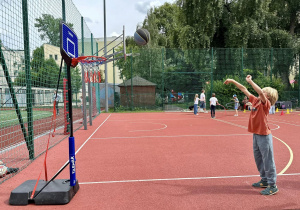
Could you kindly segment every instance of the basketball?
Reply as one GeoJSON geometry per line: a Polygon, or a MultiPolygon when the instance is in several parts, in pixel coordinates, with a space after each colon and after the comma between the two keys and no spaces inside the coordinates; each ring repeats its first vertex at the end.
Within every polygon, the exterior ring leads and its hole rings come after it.
{"type": "Polygon", "coordinates": [[[138,29],[134,34],[134,38],[135,42],[139,45],[145,45],[149,42],[150,38],[150,34],[147,29],[146,29],[140,28],[142,29],[138,29]]]}

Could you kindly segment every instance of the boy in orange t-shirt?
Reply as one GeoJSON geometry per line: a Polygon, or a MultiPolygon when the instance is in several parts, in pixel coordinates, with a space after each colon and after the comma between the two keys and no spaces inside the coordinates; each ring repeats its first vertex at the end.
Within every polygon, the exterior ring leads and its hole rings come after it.
{"type": "Polygon", "coordinates": [[[251,185],[254,187],[267,188],[260,193],[263,195],[271,195],[276,193],[279,191],[276,185],[276,169],[273,152],[273,146],[272,135],[270,129],[268,125],[267,119],[271,105],[274,105],[278,98],[278,94],[277,90],[270,87],[266,87],[262,89],[256,84],[252,80],[252,76],[247,74],[246,80],[253,88],[259,95],[259,97],[256,97],[249,92],[244,86],[232,79],[227,79],[223,84],[228,84],[232,83],[238,87],[249,99],[252,104],[252,108],[249,120],[248,129],[249,132],[253,133],[253,144],[254,156],[257,168],[260,173],[261,180],[258,182],[251,185]]]}

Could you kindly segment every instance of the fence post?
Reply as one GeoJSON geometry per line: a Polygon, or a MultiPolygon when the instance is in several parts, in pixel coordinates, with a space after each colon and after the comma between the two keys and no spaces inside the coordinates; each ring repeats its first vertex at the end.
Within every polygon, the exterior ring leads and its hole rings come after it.
{"type": "Polygon", "coordinates": [[[214,60],[213,55],[213,48],[211,48],[211,94],[212,96],[213,86],[213,58],[214,60]]]}
{"type": "Polygon", "coordinates": [[[164,97],[165,99],[164,94],[164,48],[162,48],[162,96],[161,94],[162,100],[162,110],[164,110],[164,97]]]}
{"type": "MultiPolygon", "coordinates": [[[[81,64],[82,78],[82,106],[83,116],[83,120],[84,130],[87,130],[87,125],[86,108],[86,91],[85,76],[85,72],[83,66],[83,64],[81,64]]],[[[83,21],[83,17],[81,17],[81,32],[82,48],[82,57],[84,54],[84,32],[83,21]]]]}
{"type": "Polygon", "coordinates": [[[62,0],[62,18],[65,23],[66,21],[65,8],[65,0],[62,0]]]}
{"type": "Polygon", "coordinates": [[[271,48],[271,61],[270,74],[270,80],[272,83],[272,76],[273,62],[273,48],[271,48]]]}
{"type": "MultiPolygon", "coordinates": [[[[91,79],[90,79],[91,77],[89,69],[87,69],[88,79],[88,87],[89,103],[89,124],[92,125],[92,96],[91,83],[91,79]]],[[[91,42],[92,44],[92,39],[91,42]]]]}
{"type": "Polygon", "coordinates": [[[114,97],[114,113],[115,111],[115,104],[116,106],[115,101],[116,100],[115,96],[116,92],[115,94],[115,65],[114,60],[115,56],[114,55],[115,51],[113,47],[113,83],[114,97]]]}
{"type": "MultiPolygon", "coordinates": [[[[97,86],[98,88],[98,94],[97,95],[98,99],[99,115],[101,112],[101,104],[100,89],[100,77],[99,75],[97,86]]],[[[98,48],[98,42],[96,42],[96,56],[100,56],[98,54],[99,49],[98,48]]],[[[100,69],[101,68],[98,69],[100,73],[98,74],[100,75],[101,74],[100,69]]]]}
{"type": "MultiPolygon", "coordinates": [[[[90,125],[92,125],[93,109],[93,99],[92,86],[94,86],[94,79],[93,75],[94,71],[92,68],[92,71],[89,71],[89,80],[90,78],[89,86],[90,90],[89,95],[90,106],[89,107],[90,112],[89,113],[90,121],[90,125]],[[93,79],[92,80],[90,79],[91,77],[91,75],[93,79]],[[93,81],[93,83],[90,82],[93,81]]],[[[93,55],[93,35],[91,32],[91,55],[93,55]]]]}
{"type": "Polygon", "coordinates": [[[299,69],[298,74],[298,78],[299,76],[298,81],[298,106],[300,106],[300,53],[298,56],[298,71],[299,69]]]}
{"type": "MultiPolygon", "coordinates": [[[[133,77],[132,72],[132,56],[130,56],[131,61],[130,59],[131,63],[131,110],[133,110],[133,80],[132,75],[133,77]]],[[[132,53],[132,48],[131,50],[131,55],[132,53]]]]}
{"type": "Polygon", "coordinates": [[[29,157],[31,160],[34,159],[34,148],[33,135],[34,137],[33,128],[33,123],[32,102],[32,98],[33,100],[31,89],[31,82],[30,59],[29,37],[28,14],[27,0],[22,0],[23,28],[24,48],[25,61],[26,83],[26,89],[27,95],[26,99],[27,109],[28,131],[28,135],[29,153],[29,157]]]}
{"type": "Polygon", "coordinates": [[[241,49],[241,78],[243,78],[243,68],[244,70],[243,61],[243,46],[241,49]]]}

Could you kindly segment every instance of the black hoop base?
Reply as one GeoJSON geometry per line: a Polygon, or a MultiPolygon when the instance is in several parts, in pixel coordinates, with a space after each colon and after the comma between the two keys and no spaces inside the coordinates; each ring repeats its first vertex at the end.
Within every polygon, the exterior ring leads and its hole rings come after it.
{"type": "MultiPolygon", "coordinates": [[[[37,180],[30,180],[26,181],[12,191],[10,196],[9,203],[11,205],[28,205],[29,203],[33,203],[37,205],[61,205],[69,203],[77,192],[79,188],[78,180],[76,180],[76,185],[71,187],[68,179],[57,179],[50,182],[46,188],[35,198],[31,200],[30,197],[37,180]]],[[[36,194],[40,191],[41,188],[45,186],[47,182],[43,180],[40,180],[37,187],[36,194]]]]}

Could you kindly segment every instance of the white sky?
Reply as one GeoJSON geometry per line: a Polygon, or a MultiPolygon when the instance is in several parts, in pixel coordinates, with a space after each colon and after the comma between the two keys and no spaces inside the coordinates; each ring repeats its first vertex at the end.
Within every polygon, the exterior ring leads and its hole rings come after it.
{"type": "MultiPolygon", "coordinates": [[[[117,36],[121,34],[123,29],[123,25],[125,25],[125,36],[133,36],[137,25],[142,23],[146,17],[148,9],[154,6],[160,6],[166,2],[174,3],[174,0],[106,0],[106,37],[117,36]]],[[[103,4],[104,0],[73,0],[74,4],[84,18],[92,33],[94,38],[99,38],[104,37],[104,13],[103,4]]]]}

